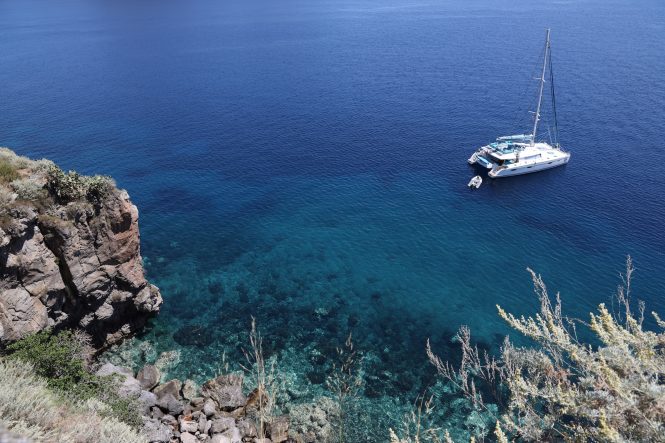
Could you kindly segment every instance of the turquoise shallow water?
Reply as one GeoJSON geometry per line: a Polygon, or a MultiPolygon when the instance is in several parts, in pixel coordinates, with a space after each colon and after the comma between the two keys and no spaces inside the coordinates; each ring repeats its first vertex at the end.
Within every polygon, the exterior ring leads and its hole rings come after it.
{"type": "Polygon", "coordinates": [[[469,325],[481,346],[494,350],[508,331],[496,314],[496,303],[518,314],[536,310],[526,266],[541,272],[552,289],[561,291],[566,311],[582,317],[613,293],[626,254],[632,254],[637,267],[635,292],[650,308],[662,310],[665,273],[663,221],[665,180],[661,171],[665,61],[660,39],[665,28],[665,8],[658,1],[498,2],[361,2],[288,2],[278,7],[262,2],[172,2],[157,9],[69,2],[56,9],[33,2],[0,3],[0,142],[28,156],[47,156],[67,168],[113,175],[140,208],[143,252],[150,278],[161,287],[166,304],[147,332],[115,353],[132,356],[137,366],[165,351],[178,350],[181,356],[168,375],[202,380],[218,371],[223,357],[237,369],[252,315],[266,337],[266,352],[279,358],[289,387],[286,403],[299,403],[326,392],[324,381],[336,348],[352,330],[358,348],[365,354],[363,396],[375,413],[391,419],[436,380],[423,355],[426,337],[444,357],[457,358],[451,337],[461,324],[469,325]],[[465,160],[476,147],[499,135],[527,130],[535,86],[531,80],[546,25],[552,27],[562,144],[573,152],[569,166],[535,175],[488,181],[475,193],[465,189],[472,172],[465,160]]]}

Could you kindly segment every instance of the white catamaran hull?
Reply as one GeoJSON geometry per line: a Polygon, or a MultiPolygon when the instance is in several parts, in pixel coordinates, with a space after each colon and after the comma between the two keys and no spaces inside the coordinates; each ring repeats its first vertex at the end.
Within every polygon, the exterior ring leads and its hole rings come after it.
{"type": "Polygon", "coordinates": [[[492,178],[498,178],[526,174],[540,171],[560,166],[567,164],[570,158],[570,154],[566,153],[567,155],[559,159],[545,162],[526,165],[517,165],[509,167],[501,167],[495,168],[488,172],[488,176],[492,178]]]}
{"type": "Polygon", "coordinates": [[[537,106],[535,110],[533,127],[530,133],[498,137],[495,141],[476,150],[467,161],[472,165],[476,165],[489,170],[488,174],[490,178],[498,178],[532,173],[549,169],[567,164],[570,159],[570,153],[562,149],[558,142],[558,125],[556,117],[556,103],[554,93],[554,85],[551,67],[550,30],[547,28],[542,68],[540,72],[537,106]],[[554,123],[554,138],[550,137],[550,143],[537,140],[538,126],[541,119],[541,113],[548,62],[550,66],[549,73],[550,81],[551,103],[553,107],[554,123]]]}

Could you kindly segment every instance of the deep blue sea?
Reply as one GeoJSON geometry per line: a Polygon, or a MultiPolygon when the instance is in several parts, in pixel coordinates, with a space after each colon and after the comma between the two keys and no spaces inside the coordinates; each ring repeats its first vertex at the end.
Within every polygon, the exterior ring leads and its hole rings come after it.
{"type": "MultiPolygon", "coordinates": [[[[610,301],[628,253],[635,261],[634,296],[647,302],[647,310],[665,311],[665,184],[663,148],[665,133],[665,2],[658,0],[503,1],[499,0],[182,1],[152,2],[51,1],[0,1],[0,144],[32,157],[48,157],[67,169],[112,175],[139,206],[143,253],[149,276],[161,289],[166,303],[147,333],[114,352],[139,366],[166,351],[180,351],[167,375],[202,380],[218,372],[224,361],[237,370],[252,315],[265,337],[266,352],[278,361],[286,385],[285,408],[325,394],[325,381],[335,349],[351,331],[363,356],[364,400],[383,415],[374,419],[378,433],[436,379],[423,352],[427,337],[446,359],[458,355],[452,337],[459,326],[468,324],[480,345],[494,350],[509,331],[496,314],[496,303],[515,313],[532,313],[537,307],[526,266],[542,274],[553,292],[560,291],[566,313],[585,319],[598,303],[610,301]],[[573,154],[568,166],[528,176],[489,180],[473,193],[465,187],[474,170],[465,163],[472,151],[500,135],[528,132],[537,86],[534,79],[546,27],[551,27],[561,144],[573,154]]],[[[470,430],[461,418],[449,426],[470,430]]]]}

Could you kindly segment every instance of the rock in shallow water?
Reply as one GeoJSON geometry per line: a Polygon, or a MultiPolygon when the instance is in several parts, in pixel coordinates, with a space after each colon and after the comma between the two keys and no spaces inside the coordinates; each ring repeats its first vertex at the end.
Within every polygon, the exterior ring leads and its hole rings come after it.
{"type": "Polygon", "coordinates": [[[180,381],[175,379],[169,381],[154,388],[153,391],[158,398],[162,398],[164,396],[168,394],[172,395],[176,399],[181,399],[181,395],[180,393],[182,385],[180,381]]]}
{"type": "Polygon", "coordinates": [[[207,381],[203,386],[201,390],[202,395],[212,399],[218,406],[220,410],[227,411],[231,411],[246,404],[246,399],[242,391],[243,376],[239,374],[230,374],[220,376],[212,380],[207,381]]]}
{"type": "Polygon", "coordinates": [[[204,347],[209,345],[215,341],[215,335],[213,329],[203,325],[186,325],[177,330],[173,335],[173,339],[179,344],[183,346],[191,346],[204,347]]]}
{"type": "Polygon", "coordinates": [[[145,365],[139,372],[137,376],[142,388],[146,390],[150,390],[154,388],[159,383],[161,376],[159,369],[152,365],[145,365]]]}
{"type": "Polygon", "coordinates": [[[280,416],[274,418],[268,427],[268,434],[273,443],[280,443],[284,442],[288,439],[289,421],[288,416],[280,416]]]}

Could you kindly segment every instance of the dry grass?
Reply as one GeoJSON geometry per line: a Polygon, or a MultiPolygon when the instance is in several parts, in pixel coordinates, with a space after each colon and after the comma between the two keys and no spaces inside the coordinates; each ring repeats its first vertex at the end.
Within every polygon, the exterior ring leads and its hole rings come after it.
{"type": "MultiPolygon", "coordinates": [[[[267,363],[263,352],[263,345],[262,337],[257,328],[255,317],[252,317],[250,335],[249,333],[250,349],[243,351],[248,365],[241,365],[250,378],[252,382],[256,387],[249,397],[248,404],[252,404],[255,409],[255,416],[256,426],[259,438],[267,437],[267,429],[273,421],[277,395],[280,388],[278,381],[276,364],[274,359],[267,363]]],[[[246,405],[245,412],[249,411],[246,405]]]]}
{"type": "MultiPolygon", "coordinates": [[[[529,269],[541,307],[540,312],[531,317],[516,317],[499,307],[499,315],[514,329],[538,343],[537,348],[517,348],[506,339],[500,355],[496,358],[481,353],[471,343],[469,328],[462,328],[458,336],[462,349],[462,364],[457,369],[437,358],[428,344],[427,354],[439,373],[448,380],[480,410],[489,411],[477,385],[481,384],[492,394],[493,400],[503,406],[503,413],[497,420],[496,438],[500,441],[515,439],[522,441],[593,441],[618,442],[665,441],[665,331],[654,332],[643,329],[644,304],[640,302],[635,313],[631,301],[631,280],[634,268],[629,256],[617,295],[620,312],[612,313],[601,303],[596,314],[591,313],[589,324],[564,317],[558,293],[553,302],[541,277],[529,269]],[[597,337],[593,344],[579,341],[576,329],[577,325],[588,327],[597,337]]],[[[665,329],[665,323],[654,313],[659,328],[665,329]]]]}
{"type": "Polygon", "coordinates": [[[326,381],[326,386],[334,395],[334,399],[337,404],[339,412],[337,416],[337,422],[332,425],[335,433],[334,441],[338,443],[344,443],[350,440],[349,431],[355,425],[350,423],[349,414],[357,399],[363,384],[363,380],[361,370],[362,359],[357,350],[355,349],[351,332],[344,343],[344,345],[336,348],[337,360],[332,363],[332,370],[326,381]]]}
{"type": "Polygon", "coordinates": [[[13,434],[29,438],[36,443],[53,443],[58,442],[81,443],[145,443],[146,439],[127,425],[111,418],[103,418],[94,411],[101,405],[66,403],[47,388],[46,381],[35,376],[31,365],[19,360],[10,361],[0,358],[0,425],[13,434]]]}

